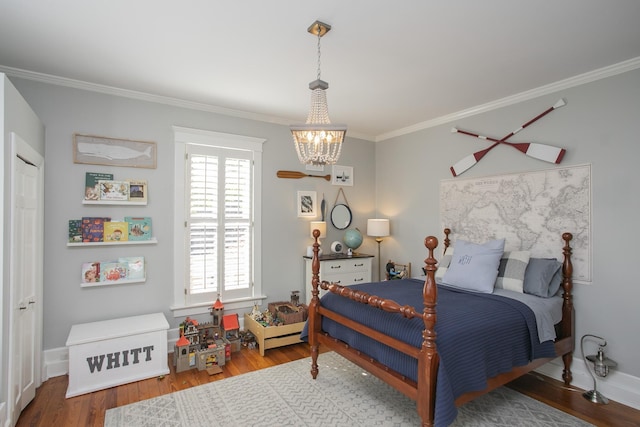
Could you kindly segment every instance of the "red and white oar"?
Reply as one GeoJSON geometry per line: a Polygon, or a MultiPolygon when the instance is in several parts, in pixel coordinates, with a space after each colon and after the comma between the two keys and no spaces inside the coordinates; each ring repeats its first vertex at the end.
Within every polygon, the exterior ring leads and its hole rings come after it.
{"type": "Polygon", "coordinates": [[[508,143],[506,140],[554,110],[567,104],[561,98],[556,104],[530,120],[520,127],[499,140],[470,132],[453,128],[452,132],[465,134],[486,140],[495,142],[490,147],[467,156],[453,165],[450,169],[454,177],[461,174],[476,164],[485,155],[495,147],[502,143],[510,145],[529,156],[537,159],[559,164],[567,150],[543,144],[533,143],[508,143]]]}
{"type": "Polygon", "coordinates": [[[559,164],[567,150],[549,145],[537,143],[512,143],[485,136],[480,135],[467,131],[454,128],[451,131],[455,133],[460,133],[476,137],[480,139],[486,140],[511,146],[515,148],[530,157],[552,163],[559,164]]]}

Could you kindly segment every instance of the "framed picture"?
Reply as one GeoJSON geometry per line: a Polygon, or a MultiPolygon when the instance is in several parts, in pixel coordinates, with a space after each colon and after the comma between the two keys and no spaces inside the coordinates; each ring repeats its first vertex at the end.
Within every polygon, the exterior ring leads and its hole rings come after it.
{"type": "Polygon", "coordinates": [[[147,194],[148,190],[147,185],[147,180],[128,180],[129,184],[129,201],[134,202],[142,202],[147,203],[147,194]]]}
{"type": "Polygon", "coordinates": [[[334,165],[332,167],[332,185],[349,186],[353,186],[354,179],[353,178],[353,167],[334,165]]]}
{"type": "Polygon", "coordinates": [[[316,217],[318,212],[317,199],[317,195],[315,191],[297,191],[297,217],[316,217]]]}
{"type": "Polygon", "coordinates": [[[120,139],[89,135],[74,134],[73,143],[73,159],[74,163],[128,167],[147,168],[156,168],[156,143],[154,142],[120,139]]]}

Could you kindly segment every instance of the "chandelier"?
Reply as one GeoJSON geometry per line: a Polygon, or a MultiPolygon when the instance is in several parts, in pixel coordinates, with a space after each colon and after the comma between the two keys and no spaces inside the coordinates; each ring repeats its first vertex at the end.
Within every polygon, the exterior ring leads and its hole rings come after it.
{"type": "Polygon", "coordinates": [[[295,124],[290,126],[298,158],[302,164],[319,165],[334,164],[338,161],[347,128],[346,125],[331,124],[328,114],[328,109],[325,89],[328,89],[328,83],[321,80],[320,61],[320,40],[331,28],[331,26],[316,20],[306,31],[317,36],[318,65],[317,70],[317,79],[308,84],[312,92],[310,110],[305,124],[295,124]]]}

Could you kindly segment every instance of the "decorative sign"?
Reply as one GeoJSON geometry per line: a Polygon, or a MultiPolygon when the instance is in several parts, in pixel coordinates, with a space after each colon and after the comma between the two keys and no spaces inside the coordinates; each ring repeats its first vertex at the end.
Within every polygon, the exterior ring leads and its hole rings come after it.
{"type": "Polygon", "coordinates": [[[74,134],[73,145],[73,159],[74,163],[128,167],[149,168],[156,168],[156,143],[152,142],[110,138],[106,137],[88,135],[74,134]]]}

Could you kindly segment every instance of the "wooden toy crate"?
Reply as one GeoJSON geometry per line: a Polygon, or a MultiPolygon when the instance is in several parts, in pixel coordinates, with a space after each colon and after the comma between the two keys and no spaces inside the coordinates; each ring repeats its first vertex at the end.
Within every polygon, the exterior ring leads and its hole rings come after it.
{"type": "Polygon", "coordinates": [[[268,309],[274,317],[279,319],[286,325],[307,321],[308,310],[306,305],[302,305],[296,306],[289,302],[273,302],[268,304],[268,309]]]}
{"type": "Polygon", "coordinates": [[[270,326],[266,327],[254,320],[249,314],[245,314],[245,328],[252,332],[256,339],[261,356],[264,356],[265,350],[301,342],[300,335],[305,323],[302,322],[277,326],[270,326]]]}

